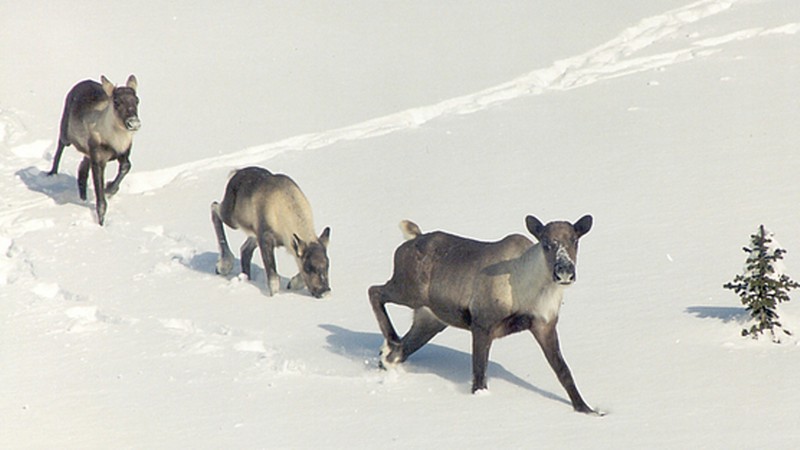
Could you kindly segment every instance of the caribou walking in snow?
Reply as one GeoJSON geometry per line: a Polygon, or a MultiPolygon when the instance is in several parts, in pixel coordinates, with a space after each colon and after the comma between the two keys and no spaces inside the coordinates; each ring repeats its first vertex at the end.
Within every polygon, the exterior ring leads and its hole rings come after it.
{"type": "Polygon", "coordinates": [[[268,294],[273,295],[278,292],[280,281],[276,268],[274,249],[281,246],[290,247],[300,272],[289,281],[288,289],[302,289],[305,285],[314,297],[319,298],[330,292],[328,276],[329,262],[327,254],[330,232],[330,228],[326,227],[319,237],[316,236],[310,204],[296,183],[286,175],[272,173],[260,167],[248,167],[234,172],[227,185],[222,203],[215,202],[211,204],[211,215],[219,246],[220,253],[215,272],[226,276],[233,268],[233,256],[226,239],[223,223],[234,229],[242,229],[248,236],[241,248],[241,270],[249,279],[251,274],[250,267],[252,256],[256,246],[260,250],[266,274],[268,294]]]}
{"type": "Polygon", "coordinates": [[[86,201],[87,181],[90,168],[91,170],[96,200],[96,211],[99,225],[103,225],[107,207],[106,196],[115,194],[131,166],[129,157],[132,145],[133,133],[139,129],[141,124],[138,114],[139,99],[136,94],[138,83],[135,75],[130,75],[125,86],[116,87],[105,76],[101,76],[101,83],[90,80],[83,81],[74,86],[67,95],[60,125],[60,131],[57,148],[49,175],[56,175],[63,150],[67,146],[72,145],[84,155],[78,170],[78,187],[80,198],[86,201]],[[117,177],[106,186],[105,182],[105,169],[107,162],[117,160],[119,165],[117,177]]]}
{"type": "Polygon", "coordinates": [[[564,288],[575,281],[575,265],[579,238],[588,232],[592,225],[592,216],[586,215],[574,224],[560,220],[544,225],[533,216],[526,216],[527,229],[539,241],[536,245],[523,235],[513,234],[497,242],[481,242],[441,232],[422,233],[417,225],[403,220],[401,227],[407,239],[396,251],[394,257],[394,273],[386,284],[369,288],[369,300],[385,340],[381,353],[381,364],[385,367],[402,362],[449,325],[468,330],[472,333],[472,392],[488,388],[485,377],[492,340],[524,330],[530,331],[541,347],[547,360],[578,412],[595,413],[584,401],[561,354],[556,329],[564,288]],[[413,308],[413,322],[408,332],[400,339],[390,320],[385,306],[389,302],[413,308]]]}

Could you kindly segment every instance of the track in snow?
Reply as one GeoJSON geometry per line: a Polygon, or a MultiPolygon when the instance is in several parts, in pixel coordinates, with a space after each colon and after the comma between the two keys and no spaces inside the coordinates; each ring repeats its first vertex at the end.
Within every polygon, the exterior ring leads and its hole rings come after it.
{"type": "Polygon", "coordinates": [[[338,142],[365,139],[417,127],[443,116],[474,113],[522,97],[541,94],[549,91],[568,90],[589,86],[601,81],[665,67],[708,56],[720,51],[722,46],[731,42],[775,34],[796,34],[800,29],[800,24],[792,23],[774,28],[753,28],[691,42],[686,47],[667,52],[644,56],[635,55],[674,34],[683,27],[727,11],[737,0],[703,0],[645,19],[622,31],[618,36],[583,54],[554,62],[551,66],[534,70],[508,82],[474,93],[376,118],[349,126],[321,132],[301,135],[223,155],[156,170],[131,174],[126,181],[128,193],[142,193],[162,188],[176,178],[184,175],[218,168],[250,165],[289,151],[316,149],[332,145],[338,142]]]}

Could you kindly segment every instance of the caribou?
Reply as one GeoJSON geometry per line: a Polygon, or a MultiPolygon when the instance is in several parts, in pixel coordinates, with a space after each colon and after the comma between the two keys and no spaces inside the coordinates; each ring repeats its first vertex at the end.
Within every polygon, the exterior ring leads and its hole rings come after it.
{"type": "Polygon", "coordinates": [[[556,329],[564,288],[576,280],[575,266],[579,239],[591,229],[593,218],[588,214],[573,224],[565,221],[554,221],[545,225],[532,215],[525,218],[527,229],[539,242],[535,244],[520,234],[512,234],[497,242],[481,242],[438,231],[424,234],[417,225],[409,221],[401,221],[401,228],[407,240],[395,250],[393,275],[386,284],[371,286],[368,291],[369,300],[385,341],[380,353],[380,366],[385,368],[401,363],[446,327],[453,326],[470,331],[472,336],[472,393],[487,389],[486,372],[492,340],[525,330],[531,332],[570,399],[573,407],[577,412],[597,414],[581,397],[571,373],[561,353],[556,329]],[[413,320],[410,328],[403,338],[399,337],[387,313],[386,303],[402,305],[413,309],[413,320]]]}
{"type": "Polygon", "coordinates": [[[107,207],[106,195],[112,195],[117,192],[122,181],[131,168],[130,157],[133,135],[141,126],[138,111],[139,98],[136,93],[138,83],[135,75],[130,75],[125,86],[117,87],[104,76],[101,76],[101,83],[91,80],[85,80],[75,85],[67,95],[60,125],[60,131],[57,148],[49,175],[56,175],[64,147],[72,145],[84,156],[79,166],[77,180],[80,199],[85,201],[87,196],[87,180],[91,168],[96,204],[96,211],[98,223],[103,226],[107,207]],[[119,165],[117,175],[111,183],[105,184],[105,169],[107,162],[117,160],[119,165]]]}
{"type": "Polygon", "coordinates": [[[218,241],[220,253],[216,268],[217,274],[226,275],[233,269],[233,255],[228,245],[223,223],[234,229],[240,229],[248,235],[240,250],[242,274],[251,279],[251,259],[256,246],[260,250],[266,274],[268,295],[272,296],[279,292],[280,278],[277,273],[274,251],[276,247],[291,247],[299,272],[289,282],[288,289],[298,290],[306,286],[314,298],[320,298],[330,292],[328,276],[329,262],[327,251],[331,229],[327,226],[317,238],[315,234],[311,207],[307,199],[298,186],[290,177],[282,174],[274,174],[261,167],[248,167],[233,172],[227,184],[222,202],[211,203],[211,217],[218,241]]]}

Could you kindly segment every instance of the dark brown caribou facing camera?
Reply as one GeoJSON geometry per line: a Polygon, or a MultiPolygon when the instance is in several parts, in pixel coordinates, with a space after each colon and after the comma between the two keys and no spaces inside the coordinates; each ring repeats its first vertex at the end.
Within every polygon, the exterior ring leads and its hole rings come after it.
{"type": "Polygon", "coordinates": [[[90,169],[92,176],[96,200],[96,212],[99,225],[103,225],[107,208],[106,195],[114,195],[118,190],[121,182],[131,168],[130,157],[133,135],[141,126],[138,114],[139,99],[136,93],[138,83],[135,75],[130,75],[125,86],[116,87],[105,76],[101,76],[101,83],[90,80],[83,81],[74,86],[67,95],[61,121],[57,148],[49,175],[56,175],[64,147],[72,145],[85,156],[78,167],[78,187],[80,198],[86,201],[87,193],[87,181],[90,169]],[[107,162],[117,159],[119,166],[118,173],[114,180],[105,185],[105,169],[107,162]]]}
{"type": "Polygon", "coordinates": [[[408,240],[397,249],[394,256],[394,273],[386,284],[369,288],[369,300],[385,340],[381,353],[381,363],[384,367],[402,362],[446,327],[453,326],[468,330],[472,333],[473,392],[487,388],[485,377],[492,340],[524,330],[531,332],[541,347],[548,362],[569,396],[576,412],[595,413],[584,401],[561,354],[556,329],[564,288],[575,281],[575,266],[579,239],[589,231],[592,225],[592,216],[586,215],[574,224],[560,220],[544,225],[533,216],[526,216],[527,229],[539,241],[536,245],[523,235],[511,235],[497,242],[481,242],[441,232],[422,233],[417,225],[405,220],[400,226],[408,240]],[[413,322],[408,332],[401,338],[394,329],[385,307],[388,302],[413,308],[413,322]]]}

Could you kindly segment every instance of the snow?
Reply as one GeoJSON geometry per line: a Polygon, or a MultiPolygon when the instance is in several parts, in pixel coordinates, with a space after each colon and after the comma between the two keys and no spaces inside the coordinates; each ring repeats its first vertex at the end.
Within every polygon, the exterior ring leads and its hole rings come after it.
{"type": "MultiPolygon", "coordinates": [[[[5,59],[0,77],[0,448],[431,448],[794,448],[800,440],[797,340],[777,344],[740,337],[746,314],[735,295],[721,287],[741,269],[741,245],[761,222],[780,238],[787,275],[798,278],[800,195],[794,182],[798,175],[800,10],[794,0],[547,2],[411,2],[396,4],[356,1],[344,9],[328,2],[201,4],[142,1],[134,6],[83,1],[0,4],[0,52],[5,59]],[[585,213],[594,215],[595,226],[581,241],[576,284],[566,291],[558,328],[563,352],[587,403],[609,413],[601,418],[576,414],[530,335],[519,334],[494,342],[488,371],[489,395],[470,395],[469,333],[449,328],[396,369],[377,369],[382,339],[365,290],[390,278],[393,251],[404,239],[396,224],[410,218],[424,231],[440,229],[486,241],[525,231],[524,215],[575,221],[585,213]],[[229,171],[252,163],[293,176],[311,202],[318,227],[331,226],[331,296],[321,300],[286,290],[267,298],[261,262],[255,258],[253,279],[214,274],[217,251],[208,205],[221,198],[229,171]],[[58,175],[47,179],[65,93],[78,81],[102,74],[121,84],[131,72],[138,77],[142,128],[134,139],[131,172],[109,204],[105,227],[96,225],[93,202],[79,200],[74,176],[80,156],[69,147],[58,175]]],[[[800,318],[796,300],[782,305],[781,323],[798,334],[800,318]]],[[[277,254],[283,288],[294,273],[293,259],[282,249],[277,254]]],[[[399,330],[409,326],[408,310],[389,307],[399,330]]],[[[245,238],[230,232],[232,245],[245,238]]]]}

